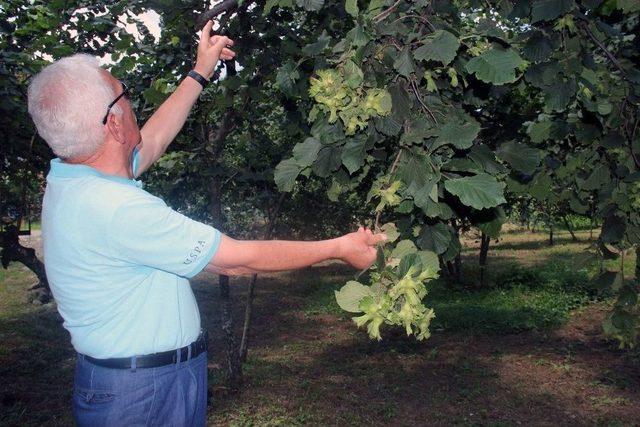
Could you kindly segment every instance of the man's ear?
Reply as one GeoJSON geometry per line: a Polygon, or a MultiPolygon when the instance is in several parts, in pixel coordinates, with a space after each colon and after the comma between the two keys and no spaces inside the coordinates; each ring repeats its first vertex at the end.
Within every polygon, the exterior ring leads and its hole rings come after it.
{"type": "Polygon", "coordinates": [[[106,125],[109,133],[112,135],[115,140],[121,144],[124,144],[126,141],[124,130],[123,115],[121,114],[119,115],[110,113],[108,116],[106,125]]]}

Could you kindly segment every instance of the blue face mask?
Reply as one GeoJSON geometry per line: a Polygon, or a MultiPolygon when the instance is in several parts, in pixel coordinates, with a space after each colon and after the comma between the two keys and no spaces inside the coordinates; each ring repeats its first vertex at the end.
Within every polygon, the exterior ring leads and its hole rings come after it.
{"type": "Polygon", "coordinates": [[[132,151],[129,162],[130,164],[130,169],[131,177],[136,180],[136,173],[135,173],[138,168],[139,162],[139,149],[137,145],[132,151]]]}

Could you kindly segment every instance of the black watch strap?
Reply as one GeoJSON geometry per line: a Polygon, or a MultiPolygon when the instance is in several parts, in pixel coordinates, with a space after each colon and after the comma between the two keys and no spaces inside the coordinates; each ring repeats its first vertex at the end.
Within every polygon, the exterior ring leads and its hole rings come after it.
{"type": "Polygon", "coordinates": [[[187,75],[197,81],[201,85],[203,89],[206,88],[206,87],[209,82],[208,80],[194,70],[190,70],[187,75]]]}

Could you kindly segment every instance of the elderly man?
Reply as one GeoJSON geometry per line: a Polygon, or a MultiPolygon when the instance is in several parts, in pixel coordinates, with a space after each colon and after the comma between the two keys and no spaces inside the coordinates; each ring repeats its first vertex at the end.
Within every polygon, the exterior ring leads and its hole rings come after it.
{"type": "Polygon", "coordinates": [[[136,178],[158,159],[180,130],[219,59],[233,60],[233,41],[223,36],[210,37],[212,22],[208,23],[201,34],[195,67],[140,130],[128,99],[126,87],[87,55],[77,55],[57,61],[35,77],[29,88],[29,111],[41,136],[59,158],[52,160],[43,204],[42,223],[46,272],[57,304],[78,355],[74,382],[73,415],[80,426],[174,425],[205,425],[206,415],[206,336],[201,332],[199,310],[187,280],[203,270],[231,275],[278,271],[305,267],[327,259],[340,259],[360,269],[369,267],[375,258],[375,245],[386,237],[364,229],[330,240],[310,242],[234,240],[209,226],[192,220],[170,209],[162,200],[142,190],[136,178]]]}

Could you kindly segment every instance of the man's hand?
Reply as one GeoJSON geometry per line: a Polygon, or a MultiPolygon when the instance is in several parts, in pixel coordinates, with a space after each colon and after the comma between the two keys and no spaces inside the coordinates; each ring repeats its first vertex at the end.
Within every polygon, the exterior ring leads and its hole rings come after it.
{"type": "Polygon", "coordinates": [[[387,240],[386,234],[373,234],[371,230],[360,227],[357,232],[350,233],[339,238],[339,249],[340,259],[356,268],[361,270],[369,268],[373,264],[376,259],[376,244],[387,240]]]}
{"type": "Polygon", "coordinates": [[[225,36],[216,35],[210,36],[213,25],[213,21],[209,20],[203,29],[201,34],[197,52],[196,64],[194,70],[207,79],[211,79],[219,59],[226,60],[230,60],[235,57],[235,53],[228,48],[234,45],[234,41],[225,36]]]}

